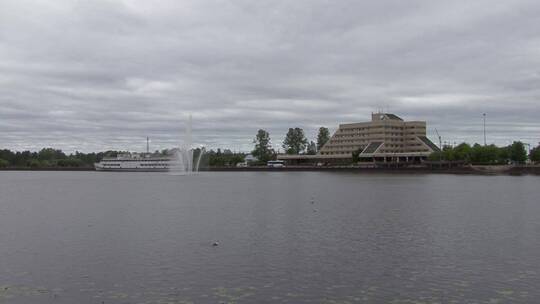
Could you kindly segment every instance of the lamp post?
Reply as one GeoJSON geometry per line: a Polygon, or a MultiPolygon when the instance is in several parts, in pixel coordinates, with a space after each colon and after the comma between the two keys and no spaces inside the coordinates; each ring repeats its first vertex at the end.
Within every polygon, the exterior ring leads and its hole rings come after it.
{"type": "Polygon", "coordinates": [[[483,130],[484,142],[484,146],[488,145],[487,144],[486,137],[486,113],[483,113],[483,130]]]}

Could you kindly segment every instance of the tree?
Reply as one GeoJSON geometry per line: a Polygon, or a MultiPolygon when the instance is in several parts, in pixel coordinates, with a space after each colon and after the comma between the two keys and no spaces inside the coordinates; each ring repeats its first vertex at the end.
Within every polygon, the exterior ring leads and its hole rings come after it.
{"type": "MultiPolygon", "coordinates": [[[[438,161],[443,158],[442,157],[440,152],[434,151],[436,152],[432,152],[428,157],[428,160],[431,161],[438,161]]],[[[354,153],[353,156],[354,157],[354,153]]],[[[354,160],[354,158],[352,159],[354,160]]]]}
{"type": "Polygon", "coordinates": [[[13,162],[13,160],[15,157],[15,153],[7,149],[3,149],[1,150],[0,151],[0,159],[2,159],[8,162],[9,163],[13,162]]]}
{"type": "Polygon", "coordinates": [[[0,158],[0,168],[5,168],[9,166],[9,162],[6,160],[0,158]]]}
{"type": "Polygon", "coordinates": [[[362,149],[358,149],[352,152],[352,160],[354,164],[358,163],[360,160],[360,155],[362,151],[362,149]]]}
{"type": "Polygon", "coordinates": [[[444,145],[442,151],[442,160],[451,161],[457,160],[456,159],[455,151],[451,145],[444,145]]]}
{"type": "Polygon", "coordinates": [[[38,168],[43,166],[47,164],[44,163],[39,161],[40,160],[35,159],[31,159],[30,161],[29,159],[27,166],[31,168],[38,168]]]}
{"type": "Polygon", "coordinates": [[[41,160],[49,160],[64,159],[67,157],[61,150],[57,150],[52,148],[42,148],[38,153],[38,159],[41,160]]]}
{"type": "Polygon", "coordinates": [[[484,146],[479,144],[475,144],[472,148],[471,155],[471,162],[478,164],[496,164],[499,159],[499,150],[500,150],[497,146],[493,145],[484,146]]]}
{"type": "Polygon", "coordinates": [[[510,160],[511,160],[517,163],[523,163],[526,161],[527,157],[527,153],[525,149],[525,147],[523,143],[519,141],[514,141],[512,145],[510,147],[510,160]]]}
{"type": "MultiPolygon", "coordinates": [[[[210,167],[225,167],[236,166],[236,164],[244,161],[245,155],[241,153],[234,153],[226,148],[223,152],[218,148],[219,152],[212,150],[210,150],[204,153],[202,157],[206,161],[210,167]]],[[[200,153],[201,153],[201,149],[196,148],[198,149],[194,149],[194,159],[197,159],[200,153]]]]}
{"type": "Polygon", "coordinates": [[[319,152],[324,145],[329,139],[330,137],[328,128],[324,127],[320,127],[319,130],[319,132],[317,138],[317,149],[319,152]]]}
{"type": "Polygon", "coordinates": [[[470,162],[471,159],[472,149],[470,145],[466,143],[461,143],[454,148],[454,158],[457,160],[461,160],[466,162],[470,162]]]}
{"type": "Polygon", "coordinates": [[[312,141],[308,144],[307,149],[307,154],[310,155],[315,155],[317,152],[317,144],[316,146],[315,142],[312,141]]]}
{"type": "Polygon", "coordinates": [[[307,140],[302,129],[300,128],[290,128],[286,136],[282,146],[285,150],[287,154],[298,154],[306,149],[307,144],[307,140]]]}
{"type": "Polygon", "coordinates": [[[271,146],[270,137],[268,132],[262,129],[258,130],[258,131],[253,143],[255,143],[255,147],[251,154],[257,158],[262,162],[266,162],[271,159],[274,152],[271,146]]]}
{"type": "Polygon", "coordinates": [[[69,158],[65,159],[61,159],[57,161],[57,166],[60,167],[79,167],[83,166],[83,164],[82,160],[74,158],[69,158]]]}
{"type": "Polygon", "coordinates": [[[507,164],[508,162],[511,158],[511,146],[505,146],[507,147],[503,147],[499,148],[498,155],[499,162],[502,163],[507,164]]]}
{"type": "Polygon", "coordinates": [[[540,162],[540,145],[531,150],[529,157],[531,161],[536,162],[534,163],[540,162]]]}

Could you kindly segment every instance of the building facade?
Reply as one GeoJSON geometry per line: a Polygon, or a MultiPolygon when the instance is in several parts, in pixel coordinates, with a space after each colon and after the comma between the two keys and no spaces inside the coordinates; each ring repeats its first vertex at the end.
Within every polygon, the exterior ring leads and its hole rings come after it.
{"type": "Polygon", "coordinates": [[[388,113],[373,113],[371,121],[367,122],[341,124],[330,139],[315,156],[308,157],[304,155],[284,155],[278,158],[287,161],[292,164],[297,164],[313,162],[350,162],[353,158],[353,154],[357,154],[359,162],[419,162],[426,159],[432,153],[440,149],[426,137],[426,121],[405,121],[396,115],[388,113]]]}

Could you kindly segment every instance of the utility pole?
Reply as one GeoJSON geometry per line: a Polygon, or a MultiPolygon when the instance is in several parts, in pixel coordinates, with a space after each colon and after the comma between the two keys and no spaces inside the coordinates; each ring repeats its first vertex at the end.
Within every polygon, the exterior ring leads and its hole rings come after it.
{"type": "Polygon", "coordinates": [[[439,154],[440,164],[438,165],[442,166],[442,154],[443,152],[442,139],[437,129],[435,128],[436,133],[438,137],[439,141],[440,150],[439,154]]]}
{"type": "Polygon", "coordinates": [[[483,130],[484,142],[484,146],[488,145],[487,144],[486,137],[486,113],[483,113],[483,130]]]}
{"type": "Polygon", "coordinates": [[[440,150],[442,151],[443,148],[442,143],[442,139],[437,129],[435,127],[435,131],[438,137],[440,150]]]}

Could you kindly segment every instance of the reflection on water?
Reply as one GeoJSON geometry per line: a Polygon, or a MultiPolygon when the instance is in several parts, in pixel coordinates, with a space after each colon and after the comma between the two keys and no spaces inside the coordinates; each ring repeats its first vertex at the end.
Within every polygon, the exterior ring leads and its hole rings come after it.
{"type": "Polygon", "coordinates": [[[529,303],[539,298],[540,244],[540,195],[536,190],[539,177],[423,175],[390,175],[302,172],[267,172],[205,173],[194,176],[173,176],[165,174],[77,172],[0,172],[0,303],[381,303],[529,303]]]}

